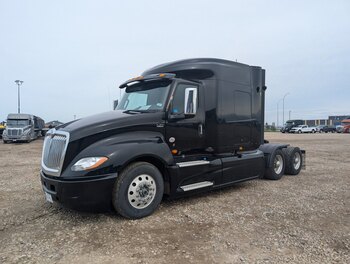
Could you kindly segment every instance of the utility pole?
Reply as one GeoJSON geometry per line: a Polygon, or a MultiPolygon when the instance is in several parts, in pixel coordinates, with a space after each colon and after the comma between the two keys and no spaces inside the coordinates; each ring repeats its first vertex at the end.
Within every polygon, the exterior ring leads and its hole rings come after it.
{"type": "Polygon", "coordinates": [[[288,93],[286,93],[283,98],[283,126],[284,124],[284,101],[286,96],[290,94],[288,93]]]}
{"type": "Polygon", "coordinates": [[[276,126],[278,129],[279,123],[279,103],[280,103],[282,99],[280,99],[277,104],[277,122],[276,126]]]}
{"type": "Polygon", "coordinates": [[[22,85],[23,81],[19,80],[16,80],[15,82],[18,86],[18,113],[20,113],[20,86],[22,85]]]}
{"type": "Polygon", "coordinates": [[[291,120],[291,110],[289,110],[289,120],[291,120]]]}

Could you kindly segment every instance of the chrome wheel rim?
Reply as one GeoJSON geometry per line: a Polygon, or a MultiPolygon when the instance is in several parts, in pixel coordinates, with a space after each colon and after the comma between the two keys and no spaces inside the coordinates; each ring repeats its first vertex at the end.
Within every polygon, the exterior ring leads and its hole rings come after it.
{"type": "Polygon", "coordinates": [[[296,152],[293,159],[293,166],[295,170],[298,170],[300,168],[301,164],[301,156],[299,152],[296,152]]]}
{"type": "Polygon", "coordinates": [[[282,172],[283,166],[283,157],[280,155],[276,155],[274,161],[274,170],[276,174],[280,174],[282,172]]]}
{"type": "Polygon", "coordinates": [[[129,202],[133,207],[137,209],[141,209],[145,208],[151,204],[154,199],[156,192],[156,186],[155,181],[152,176],[146,174],[142,174],[134,178],[134,179],[129,186],[128,191],[128,200],[129,202]]]}

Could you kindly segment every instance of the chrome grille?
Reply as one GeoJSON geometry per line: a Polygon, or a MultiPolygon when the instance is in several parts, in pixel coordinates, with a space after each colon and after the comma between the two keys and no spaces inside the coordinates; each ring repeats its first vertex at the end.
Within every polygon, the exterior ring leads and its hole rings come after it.
{"type": "Polygon", "coordinates": [[[21,136],[22,132],[22,129],[9,129],[7,130],[8,136],[13,137],[21,136]]]}
{"type": "Polygon", "coordinates": [[[62,131],[51,130],[47,134],[45,138],[43,149],[42,160],[42,170],[47,174],[55,176],[60,176],[67,146],[69,141],[69,133],[62,131]]]}

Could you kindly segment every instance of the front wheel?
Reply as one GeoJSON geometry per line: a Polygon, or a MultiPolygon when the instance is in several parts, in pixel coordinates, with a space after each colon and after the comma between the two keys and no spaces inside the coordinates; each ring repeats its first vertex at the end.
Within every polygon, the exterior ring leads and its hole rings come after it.
{"type": "Polygon", "coordinates": [[[300,130],[297,132],[300,134],[303,132],[300,130]]]}
{"type": "Polygon", "coordinates": [[[265,173],[264,178],[272,180],[277,180],[281,179],[284,173],[285,169],[285,159],[282,150],[278,149],[271,155],[272,164],[270,164],[269,168],[266,169],[265,173]]]}
{"type": "Polygon", "coordinates": [[[156,210],[162,200],[164,189],[164,184],[162,175],[156,167],[149,163],[145,162],[135,162],[126,167],[117,178],[113,191],[113,206],[118,213],[123,216],[130,219],[136,219],[148,216],[156,210]]]}

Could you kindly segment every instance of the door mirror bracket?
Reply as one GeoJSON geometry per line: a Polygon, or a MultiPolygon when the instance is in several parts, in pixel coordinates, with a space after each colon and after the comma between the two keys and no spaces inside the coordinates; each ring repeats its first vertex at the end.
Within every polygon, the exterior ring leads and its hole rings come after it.
{"type": "Polygon", "coordinates": [[[178,120],[185,119],[186,117],[186,115],[182,113],[178,114],[175,114],[173,113],[169,115],[169,120],[175,121],[178,120]]]}

